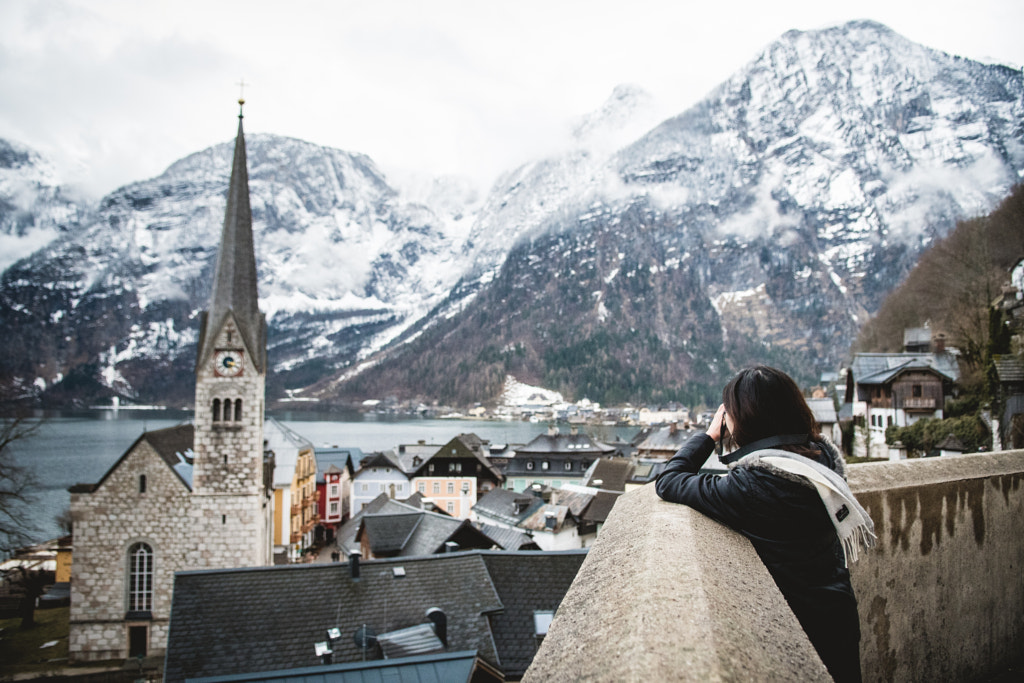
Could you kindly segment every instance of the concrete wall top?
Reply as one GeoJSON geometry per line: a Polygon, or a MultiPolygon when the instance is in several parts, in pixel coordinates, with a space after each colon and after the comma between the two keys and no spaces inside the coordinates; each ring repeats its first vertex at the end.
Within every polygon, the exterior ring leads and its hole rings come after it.
{"type": "Polygon", "coordinates": [[[952,481],[986,478],[996,476],[1018,474],[1024,471],[1024,450],[969,454],[934,458],[927,458],[860,464],[848,467],[848,479],[852,492],[857,493],[912,486],[930,485],[952,481]]]}
{"type": "Polygon", "coordinates": [[[583,680],[632,681],[830,681],[829,675],[761,561],[746,538],[686,507],[661,501],[650,484],[620,497],[559,609],[524,681],[583,680]]]}

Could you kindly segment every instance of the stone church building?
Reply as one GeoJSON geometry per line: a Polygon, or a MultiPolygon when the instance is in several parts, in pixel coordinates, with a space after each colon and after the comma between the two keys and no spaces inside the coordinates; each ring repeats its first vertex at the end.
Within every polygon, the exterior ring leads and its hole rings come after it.
{"type": "Polygon", "coordinates": [[[70,488],[74,536],[69,651],[71,661],[88,661],[163,654],[166,646],[174,573],[185,570],[259,566],[272,564],[272,502],[269,477],[274,464],[266,463],[263,432],[266,366],[266,319],[258,308],[257,283],[244,137],[240,113],[225,219],[209,308],[202,317],[196,366],[195,414],[193,423],[142,434],[96,484],[80,484],[70,488]]]}

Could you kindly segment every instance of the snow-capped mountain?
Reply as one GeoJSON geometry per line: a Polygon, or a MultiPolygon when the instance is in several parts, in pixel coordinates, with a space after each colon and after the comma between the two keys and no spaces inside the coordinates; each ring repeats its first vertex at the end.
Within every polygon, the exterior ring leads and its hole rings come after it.
{"type": "MultiPolygon", "coordinates": [[[[778,362],[809,382],[844,359],[859,327],[933,240],[949,232],[956,220],[989,212],[1024,175],[1024,79],[1019,71],[957,58],[914,44],[875,22],[854,22],[829,30],[787,33],[696,106],[664,122],[606,159],[559,157],[520,169],[492,192],[476,225],[508,225],[501,214],[513,206],[525,236],[503,262],[502,269],[462,314],[393,364],[383,363],[351,386],[352,393],[406,388],[426,396],[440,381],[434,376],[417,386],[398,368],[418,354],[429,355],[443,368],[471,366],[464,378],[445,373],[446,386],[480,386],[476,378],[486,376],[487,391],[495,391],[503,369],[516,365],[523,376],[577,398],[642,400],[661,390],[666,398],[713,398],[715,388],[737,364],[757,360],[778,362]],[[565,178],[569,186],[563,193],[555,179],[565,178]]],[[[466,401],[472,397],[457,390],[447,396],[466,401]]]]}
{"type": "Polygon", "coordinates": [[[0,236],[3,248],[0,252],[0,271],[21,258],[27,256],[65,232],[72,230],[88,218],[88,208],[86,202],[77,200],[58,181],[53,166],[35,151],[15,143],[0,139],[0,236]]]}
{"type": "MultiPolygon", "coordinates": [[[[247,136],[262,308],[269,314],[273,388],[299,390],[325,399],[406,395],[468,403],[496,396],[510,372],[522,381],[597,400],[706,399],[736,365],[752,360],[776,362],[806,379],[842,360],[860,326],[927,247],[958,220],[990,211],[1024,175],[1024,78],[1017,70],[972,62],[919,46],[873,22],[854,22],[834,29],[787,33],[693,108],[659,123],[652,98],[635,87],[619,87],[599,110],[581,118],[561,151],[509,172],[482,198],[460,181],[404,178],[390,184],[366,157],[273,136],[247,136]]],[[[228,143],[182,159],[160,177],[120,189],[46,247],[7,269],[0,283],[0,384],[10,390],[57,400],[112,391],[149,400],[189,398],[197,312],[205,305],[227,187],[231,148],[228,143]]]]}
{"type": "MultiPolygon", "coordinates": [[[[185,158],[154,179],[127,186],[102,199],[92,221],[7,269],[3,274],[0,320],[6,333],[4,380],[18,393],[45,389],[80,370],[120,393],[156,400],[139,380],[149,378],[146,363],[187,364],[196,340],[196,314],[206,306],[224,208],[233,143],[225,143],[185,158]]],[[[323,373],[383,346],[408,323],[422,316],[449,290],[464,269],[458,262],[462,217],[447,211],[440,216],[424,205],[403,201],[368,158],[291,139],[265,135],[247,136],[251,201],[260,281],[261,306],[271,321],[271,356],[278,379],[305,372],[323,373]]]]}

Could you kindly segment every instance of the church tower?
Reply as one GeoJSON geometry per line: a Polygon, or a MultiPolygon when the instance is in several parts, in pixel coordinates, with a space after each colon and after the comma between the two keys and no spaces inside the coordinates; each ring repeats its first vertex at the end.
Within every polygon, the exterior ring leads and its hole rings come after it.
{"type": "Polygon", "coordinates": [[[239,122],[225,216],[209,309],[202,315],[196,369],[194,461],[192,507],[196,545],[191,562],[193,568],[258,566],[271,563],[272,500],[266,494],[263,433],[266,365],[266,319],[258,308],[257,277],[248,186],[247,163],[240,98],[239,122]]]}

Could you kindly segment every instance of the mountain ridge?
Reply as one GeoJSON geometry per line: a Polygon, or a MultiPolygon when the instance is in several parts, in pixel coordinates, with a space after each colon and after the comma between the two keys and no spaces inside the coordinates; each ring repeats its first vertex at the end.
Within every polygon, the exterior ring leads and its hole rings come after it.
{"type": "MultiPolygon", "coordinates": [[[[507,373],[580,399],[705,401],[738,364],[768,358],[808,380],[841,362],[858,330],[931,242],[947,233],[957,219],[982,213],[1002,199],[1024,174],[1024,84],[1018,71],[971,62],[916,45],[874,22],[855,22],[823,31],[786,33],[692,108],[647,128],[652,102],[639,88],[619,87],[599,110],[580,119],[574,145],[509,171],[481,198],[452,180],[407,191],[391,184],[367,157],[277,136],[249,135],[250,180],[260,273],[261,306],[270,319],[271,398],[287,394],[330,402],[387,396],[468,404],[497,396],[507,373]]],[[[48,403],[95,400],[117,394],[126,399],[187,402],[196,313],[204,307],[230,163],[226,143],[187,156],[156,178],[131,184],[103,198],[94,213],[30,257],[7,268],[0,279],[0,323],[6,331],[0,382],[6,396],[48,403]],[[183,373],[176,389],[167,368],[183,373]]]]}

